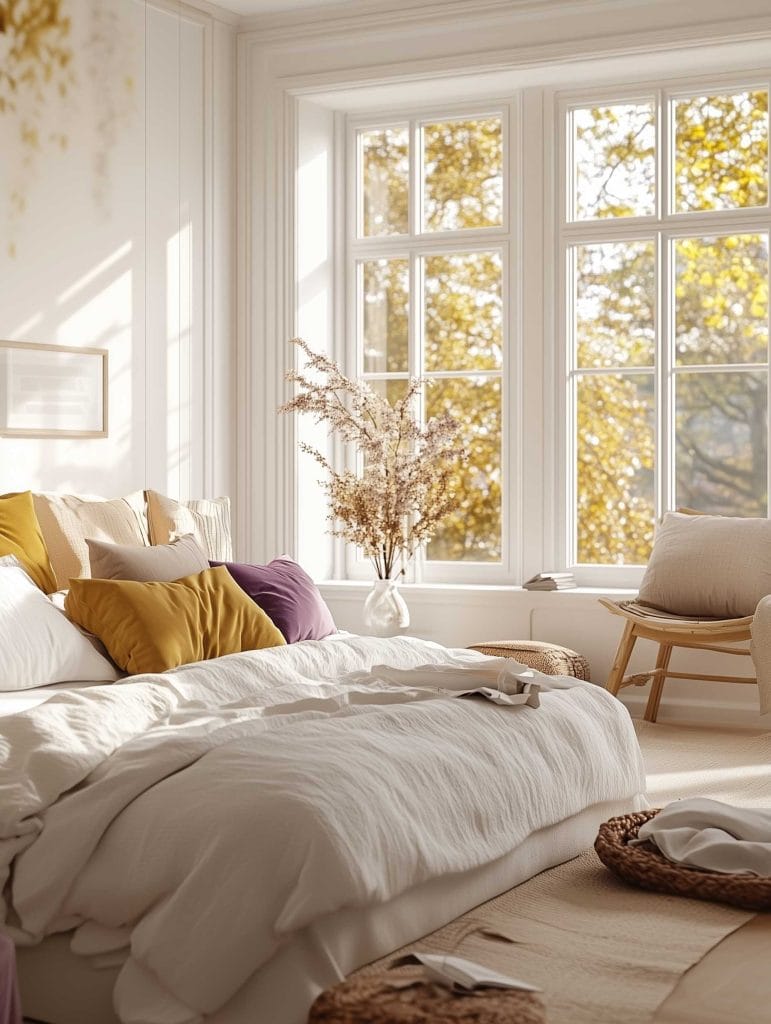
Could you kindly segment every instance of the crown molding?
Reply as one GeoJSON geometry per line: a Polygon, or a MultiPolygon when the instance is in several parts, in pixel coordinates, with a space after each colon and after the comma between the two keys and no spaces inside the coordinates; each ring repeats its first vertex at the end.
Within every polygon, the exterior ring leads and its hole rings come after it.
{"type": "Polygon", "coordinates": [[[226,8],[208,0],[168,0],[164,3],[159,4],[158,0],[147,0],[155,6],[160,6],[166,10],[183,15],[190,12],[206,15],[211,19],[222,23],[234,29],[239,29],[242,19],[239,15],[226,8]]]}
{"type": "Polygon", "coordinates": [[[521,20],[549,18],[582,10],[595,12],[623,7],[660,7],[668,5],[669,0],[424,0],[420,2],[401,0],[346,0],[329,6],[242,17],[239,24],[239,33],[247,34],[257,42],[264,43],[292,41],[338,36],[342,33],[368,32],[413,26],[430,27],[436,24],[456,24],[465,21],[475,24],[487,17],[521,20]]]}

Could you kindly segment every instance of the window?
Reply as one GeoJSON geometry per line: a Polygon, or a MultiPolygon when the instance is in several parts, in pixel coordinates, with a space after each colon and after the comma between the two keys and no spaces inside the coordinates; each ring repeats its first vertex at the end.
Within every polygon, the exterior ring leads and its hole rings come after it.
{"type": "Polygon", "coordinates": [[[416,563],[417,578],[456,578],[465,565],[469,573],[508,572],[506,496],[506,395],[509,251],[510,247],[507,190],[507,124],[504,110],[488,110],[397,119],[386,123],[361,118],[350,123],[349,260],[350,358],[357,374],[392,400],[400,397],[411,374],[430,380],[419,414],[426,419],[447,409],[460,420],[469,463],[458,465],[455,482],[462,502],[416,563]]]}
{"type": "Polygon", "coordinates": [[[665,510],[683,505],[714,514],[761,516],[768,515],[768,316],[769,246],[768,83],[742,83],[567,101],[562,107],[565,175],[559,233],[565,284],[567,501],[566,562],[579,566],[639,565],[648,561],[656,518],[665,510]]]}

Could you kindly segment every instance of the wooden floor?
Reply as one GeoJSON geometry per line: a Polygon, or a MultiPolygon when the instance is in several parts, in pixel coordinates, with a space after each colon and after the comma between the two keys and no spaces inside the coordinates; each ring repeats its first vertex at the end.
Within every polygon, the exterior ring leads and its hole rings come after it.
{"type": "Polygon", "coordinates": [[[722,729],[664,724],[636,721],[635,725],[646,765],[649,798],[655,807],[677,799],[695,796],[705,796],[747,807],[771,806],[771,731],[736,729],[722,729]]]}
{"type": "MultiPolygon", "coordinates": [[[[771,807],[771,732],[761,732],[640,723],[636,725],[648,772],[649,796],[655,807],[675,799],[700,795],[747,807],[771,807]]],[[[654,1016],[653,1024],[769,1024],[771,1016],[771,914],[761,914],[722,941],[685,975],[654,1016]]]]}

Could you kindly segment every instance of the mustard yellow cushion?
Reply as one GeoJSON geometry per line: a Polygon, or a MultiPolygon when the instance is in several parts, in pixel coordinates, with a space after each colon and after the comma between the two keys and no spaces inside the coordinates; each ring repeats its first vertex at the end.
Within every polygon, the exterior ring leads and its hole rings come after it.
{"type": "Polygon", "coordinates": [[[48,594],[57,590],[57,585],[35,511],[31,491],[8,494],[0,496],[0,556],[15,555],[23,565],[25,570],[37,585],[48,594]]]}
{"type": "Polygon", "coordinates": [[[72,579],[64,608],[72,620],[101,640],[115,663],[129,674],[164,671],[182,665],[238,652],[284,645],[285,639],[268,616],[246,595],[222,565],[172,582],[144,582],[89,579],[72,579]]]}

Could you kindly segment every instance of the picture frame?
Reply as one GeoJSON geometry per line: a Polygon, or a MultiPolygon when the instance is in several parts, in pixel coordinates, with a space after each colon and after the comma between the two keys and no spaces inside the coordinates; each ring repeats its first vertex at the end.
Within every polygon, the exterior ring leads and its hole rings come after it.
{"type": "Polygon", "coordinates": [[[108,353],[105,349],[20,342],[0,341],[0,437],[33,438],[102,438],[108,435],[108,353]]]}

